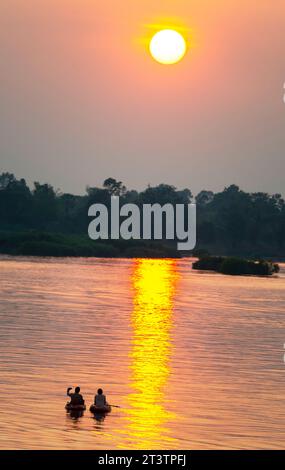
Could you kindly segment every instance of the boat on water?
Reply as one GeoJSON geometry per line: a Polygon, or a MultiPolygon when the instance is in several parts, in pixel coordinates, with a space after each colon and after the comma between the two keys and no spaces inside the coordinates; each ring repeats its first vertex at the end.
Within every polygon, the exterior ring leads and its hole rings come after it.
{"type": "Polygon", "coordinates": [[[86,409],[86,405],[73,405],[69,402],[65,405],[65,409],[70,412],[70,411],[74,412],[78,412],[85,411],[86,409]]]}
{"type": "Polygon", "coordinates": [[[100,407],[94,404],[90,406],[90,412],[94,414],[106,414],[111,412],[111,406],[109,405],[100,406],[100,407]]]}

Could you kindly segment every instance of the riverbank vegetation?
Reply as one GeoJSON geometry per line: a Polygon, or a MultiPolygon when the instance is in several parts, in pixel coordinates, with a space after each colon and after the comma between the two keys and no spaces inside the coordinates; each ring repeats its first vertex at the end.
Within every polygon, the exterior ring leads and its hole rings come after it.
{"type": "Polygon", "coordinates": [[[226,256],[238,256],[255,259],[262,258],[285,259],[285,202],[280,194],[254,193],[245,192],[233,184],[217,194],[205,189],[194,197],[190,189],[177,190],[174,186],[163,184],[140,191],[126,189],[123,183],[112,178],[106,179],[101,187],[87,187],[84,195],[67,194],[53,188],[50,184],[35,182],[31,189],[24,179],[17,179],[12,173],[3,173],[0,177],[0,228],[1,234],[0,252],[11,252],[25,254],[42,254],[51,253],[66,256],[107,256],[122,255],[127,256],[152,256],[169,253],[179,255],[176,249],[176,240],[172,244],[161,242],[151,243],[114,241],[101,243],[89,240],[87,234],[89,222],[88,209],[93,203],[101,203],[109,207],[111,194],[120,196],[121,204],[134,203],[140,207],[144,204],[187,204],[195,201],[197,205],[197,250],[226,256]]]}
{"type": "Polygon", "coordinates": [[[164,244],[152,242],[116,240],[118,241],[95,242],[89,239],[87,235],[81,235],[57,234],[35,231],[28,231],[24,232],[0,232],[0,253],[9,255],[59,257],[79,257],[134,258],[138,257],[143,258],[176,258],[179,254],[174,247],[164,244]]]}

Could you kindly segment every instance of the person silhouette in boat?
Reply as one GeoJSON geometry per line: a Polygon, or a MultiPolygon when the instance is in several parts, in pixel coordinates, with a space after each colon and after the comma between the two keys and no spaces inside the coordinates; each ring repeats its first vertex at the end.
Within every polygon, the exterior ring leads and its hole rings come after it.
{"type": "Polygon", "coordinates": [[[94,400],[94,405],[99,408],[104,408],[102,407],[108,406],[107,399],[106,401],[106,397],[103,393],[103,391],[100,387],[97,392],[97,395],[95,395],[94,400]]]}
{"type": "Polygon", "coordinates": [[[80,387],[77,386],[75,389],[75,393],[71,393],[72,387],[69,387],[67,390],[67,394],[71,399],[70,404],[74,406],[83,405],[85,404],[85,402],[82,395],[80,393],[80,387]]]}

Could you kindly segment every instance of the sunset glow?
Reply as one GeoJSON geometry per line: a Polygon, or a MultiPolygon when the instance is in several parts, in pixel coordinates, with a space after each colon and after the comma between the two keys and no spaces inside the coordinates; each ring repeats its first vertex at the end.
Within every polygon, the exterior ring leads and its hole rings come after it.
{"type": "MultiPolygon", "coordinates": [[[[134,308],[132,314],[132,321],[133,335],[131,356],[132,392],[127,399],[131,406],[127,412],[129,420],[128,431],[128,436],[136,436],[134,443],[134,448],[148,449],[158,447],[161,440],[161,436],[166,433],[167,423],[177,417],[167,410],[165,389],[171,373],[170,366],[170,358],[172,354],[171,334],[173,319],[173,301],[177,276],[176,260],[161,260],[139,259],[135,261],[132,280],[134,292],[134,308]]],[[[174,442],[173,438],[169,438],[169,444],[174,442]]]]}

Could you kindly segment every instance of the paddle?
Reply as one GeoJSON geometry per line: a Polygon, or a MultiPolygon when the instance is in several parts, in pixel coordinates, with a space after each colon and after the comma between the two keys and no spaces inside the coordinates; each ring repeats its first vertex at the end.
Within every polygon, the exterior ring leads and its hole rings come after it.
{"type": "Polygon", "coordinates": [[[121,406],[115,405],[110,404],[111,407],[121,408],[121,406]]]}

